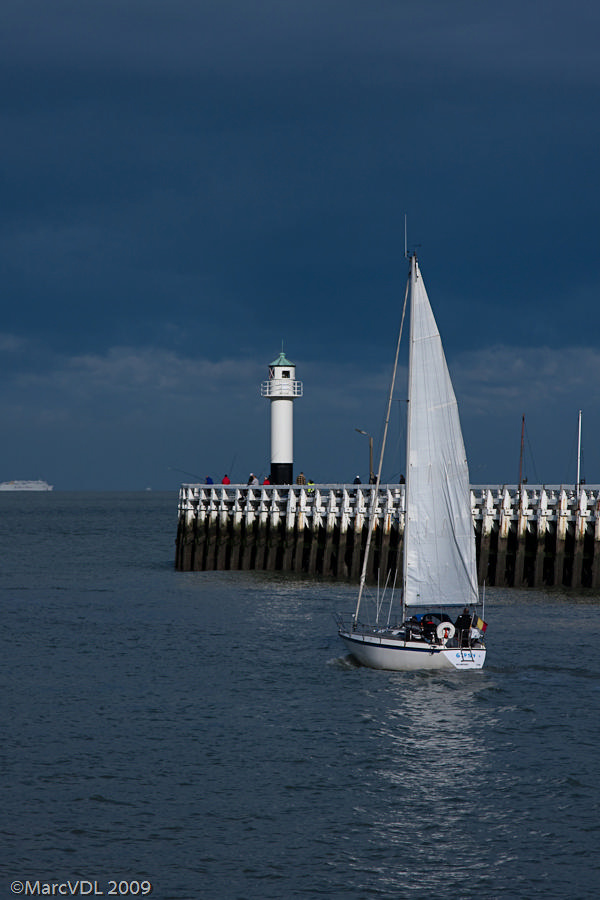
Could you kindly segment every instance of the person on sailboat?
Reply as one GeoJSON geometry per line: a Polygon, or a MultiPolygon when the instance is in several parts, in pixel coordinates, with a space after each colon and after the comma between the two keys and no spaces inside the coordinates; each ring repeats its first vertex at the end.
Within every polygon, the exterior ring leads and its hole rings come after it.
{"type": "Polygon", "coordinates": [[[457,635],[457,639],[460,646],[468,646],[471,623],[471,615],[468,608],[466,606],[462,613],[457,618],[455,624],[457,635]]]}
{"type": "Polygon", "coordinates": [[[425,614],[421,621],[421,625],[424,636],[427,641],[431,641],[435,638],[436,632],[436,625],[433,619],[430,614],[425,614]]]}

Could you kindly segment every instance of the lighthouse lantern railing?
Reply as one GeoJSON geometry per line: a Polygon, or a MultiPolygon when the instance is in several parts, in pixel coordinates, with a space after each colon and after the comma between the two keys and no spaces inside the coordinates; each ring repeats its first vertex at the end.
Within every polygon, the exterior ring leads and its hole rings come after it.
{"type": "Polygon", "coordinates": [[[268,397],[284,396],[303,397],[303,384],[301,381],[286,379],[276,379],[274,378],[261,383],[261,397],[268,397]]]}

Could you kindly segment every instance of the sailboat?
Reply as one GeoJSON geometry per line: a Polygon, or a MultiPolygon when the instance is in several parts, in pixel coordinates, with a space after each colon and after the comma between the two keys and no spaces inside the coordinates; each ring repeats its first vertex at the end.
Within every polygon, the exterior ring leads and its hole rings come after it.
{"type": "Polygon", "coordinates": [[[412,253],[402,319],[404,323],[407,299],[410,299],[410,334],[409,355],[406,494],[401,602],[401,617],[391,624],[391,606],[385,622],[378,621],[382,603],[377,601],[378,614],[374,624],[361,621],[361,605],[394,386],[402,328],[401,324],[376,483],[372,496],[367,539],[355,613],[349,619],[338,615],[338,634],[353,657],[363,665],[378,669],[397,670],[482,669],[486,657],[484,611],[478,612],[479,596],[477,580],[475,538],[472,516],[468,467],[456,400],[438,330],[416,257],[412,253]]]}

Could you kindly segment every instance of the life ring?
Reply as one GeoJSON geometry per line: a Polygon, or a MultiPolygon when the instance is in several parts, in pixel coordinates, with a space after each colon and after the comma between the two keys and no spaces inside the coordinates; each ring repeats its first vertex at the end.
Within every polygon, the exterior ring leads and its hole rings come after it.
{"type": "Polygon", "coordinates": [[[444,621],[439,623],[436,629],[436,633],[439,640],[445,641],[449,640],[453,638],[455,634],[455,627],[450,621],[444,621]]]}

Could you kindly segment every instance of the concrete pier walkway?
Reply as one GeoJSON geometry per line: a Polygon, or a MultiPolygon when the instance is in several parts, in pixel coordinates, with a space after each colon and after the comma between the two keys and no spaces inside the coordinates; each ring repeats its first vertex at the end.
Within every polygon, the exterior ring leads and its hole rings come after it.
{"type": "MultiPolygon", "coordinates": [[[[340,484],[295,486],[200,485],[184,484],[180,488],[175,567],[182,571],[219,570],[256,570],[293,572],[344,580],[358,580],[363,559],[374,486],[340,484]]],[[[473,486],[471,492],[480,584],[526,587],[600,588],[600,485],[583,486],[578,496],[573,486],[486,486],[473,486]]],[[[366,576],[371,583],[400,567],[405,511],[403,485],[380,485],[375,510],[375,526],[366,576]]]]}

